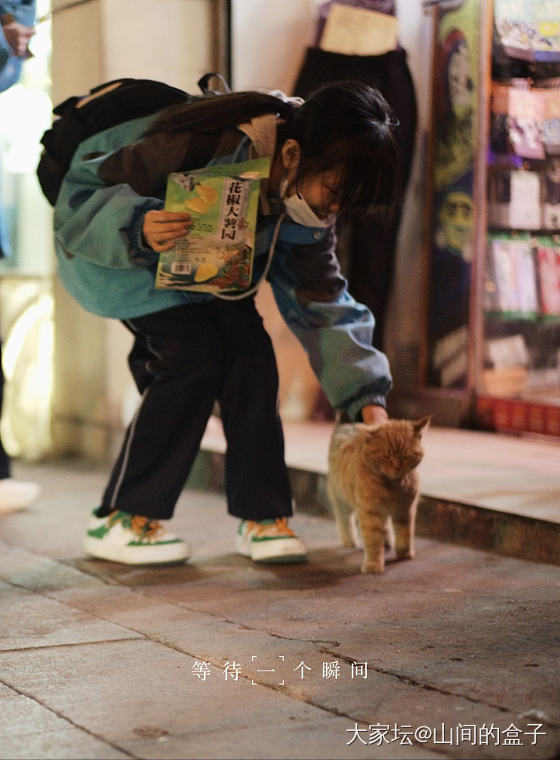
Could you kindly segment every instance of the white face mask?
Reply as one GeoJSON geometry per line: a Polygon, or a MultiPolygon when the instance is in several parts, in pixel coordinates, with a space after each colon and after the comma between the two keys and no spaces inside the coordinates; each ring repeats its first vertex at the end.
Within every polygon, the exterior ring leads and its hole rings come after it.
{"type": "Polygon", "coordinates": [[[297,192],[289,197],[285,197],[286,188],[288,183],[286,177],[281,181],[280,188],[280,194],[284,204],[285,210],[292,220],[298,224],[308,227],[319,228],[327,228],[331,226],[335,220],[335,215],[330,215],[323,219],[319,218],[311,208],[301,194],[297,192]]]}

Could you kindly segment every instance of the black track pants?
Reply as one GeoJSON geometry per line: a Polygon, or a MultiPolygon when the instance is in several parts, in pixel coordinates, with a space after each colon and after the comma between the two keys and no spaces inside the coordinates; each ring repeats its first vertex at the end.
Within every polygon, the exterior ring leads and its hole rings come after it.
{"type": "Polygon", "coordinates": [[[292,515],[291,493],[284,458],[284,439],[278,411],[278,376],[274,351],[252,298],[233,303],[217,301],[201,304],[189,304],[127,321],[126,325],[136,337],[129,359],[129,366],[142,397],[138,410],[128,429],[104,495],[99,516],[116,509],[157,519],[171,518],[177,500],[190,472],[215,401],[219,402],[227,444],[226,463],[226,491],[229,513],[240,518],[257,520],[292,515]]]}

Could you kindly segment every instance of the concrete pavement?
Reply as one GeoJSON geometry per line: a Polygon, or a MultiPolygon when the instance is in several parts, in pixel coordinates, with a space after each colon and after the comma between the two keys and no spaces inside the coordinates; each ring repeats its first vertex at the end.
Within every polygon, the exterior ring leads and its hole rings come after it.
{"type": "Polygon", "coordinates": [[[0,758],[504,758],[559,758],[560,741],[560,567],[511,558],[423,538],[418,542],[415,560],[389,564],[383,576],[360,575],[361,552],[340,548],[331,519],[299,512],[292,523],[310,547],[310,562],[305,566],[257,567],[231,550],[236,522],[227,516],[221,494],[187,490],[181,498],[172,527],[193,542],[192,562],[177,567],[133,568],[84,558],[80,548],[85,522],[104,485],[106,472],[74,462],[17,466],[16,475],[37,480],[44,490],[40,500],[28,510],[0,517],[0,758]]]}

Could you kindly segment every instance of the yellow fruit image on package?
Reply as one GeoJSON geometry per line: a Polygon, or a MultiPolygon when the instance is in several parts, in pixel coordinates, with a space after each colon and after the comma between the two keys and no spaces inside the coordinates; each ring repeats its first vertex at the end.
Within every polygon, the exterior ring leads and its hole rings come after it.
{"type": "Polygon", "coordinates": [[[195,276],[195,282],[205,282],[216,276],[218,273],[218,269],[213,264],[203,263],[197,270],[195,276]]]}
{"type": "Polygon", "coordinates": [[[165,207],[169,211],[189,212],[194,223],[187,235],[176,242],[172,250],[161,252],[156,277],[156,289],[195,290],[205,292],[241,291],[250,287],[253,267],[253,258],[260,180],[269,176],[270,159],[262,158],[231,165],[212,166],[186,173],[174,173],[168,176],[165,207]]]}
{"type": "Polygon", "coordinates": [[[206,214],[209,210],[210,206],[206,204],[202,198],[197,198],[190,199],[185,202],[185,206],[189,211],[193,211],[199,214],[206,214]]]}
{"type": "Polygon", "coordinates": [[[204,203],[209,207],[215,204],[218,199],[218,194],[215,188],[211,186],[207,185],[196,185],[195,190],[197,194],[204,203]]]}

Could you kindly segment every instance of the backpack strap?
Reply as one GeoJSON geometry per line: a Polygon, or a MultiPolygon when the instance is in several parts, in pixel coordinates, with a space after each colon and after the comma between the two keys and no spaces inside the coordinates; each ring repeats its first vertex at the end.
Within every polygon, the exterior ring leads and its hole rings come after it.
{"type": "Polygon", "coordinates": [[[232,92],[224,77],[220,74],[212,72],[209,72],[199,79],[197,83],[204,96],[210,96],[224,94],[229,94],[232,92]],[[216,90],[210,88],[210,83],[212,79],[217,79],[221,85],[221,89],[216,90]]]}
{"type": "Polygon", "coordinates": [[[203,98],[232,92],[221,74],[211,72],[204,75],[198,83],[203,95],[191,95],[179,89],[161,82],[126,77],[105,82],[93,88],[85,96],[71,96],[54,108],[54,114],[58,117],[41,138],[44,149],[37,168],[37,175],[44,195],[54,207],[62,181],[78,145],[86,139],[107,129],[130,120],[153,114],[173,105],[197,101],[203,98]],[[217,80],[219,89],[210,88],[213,80],[217,80]]]}

